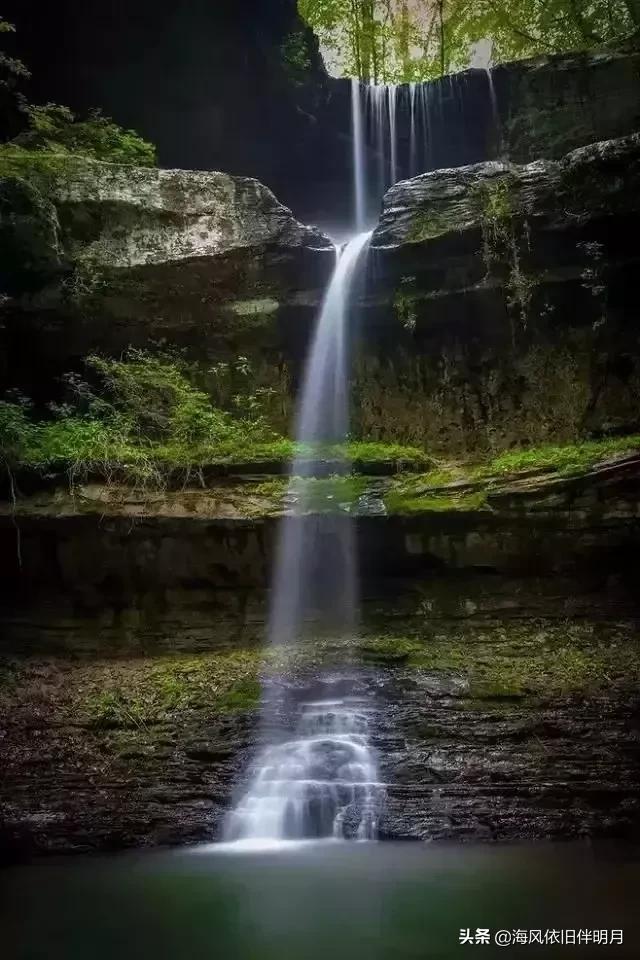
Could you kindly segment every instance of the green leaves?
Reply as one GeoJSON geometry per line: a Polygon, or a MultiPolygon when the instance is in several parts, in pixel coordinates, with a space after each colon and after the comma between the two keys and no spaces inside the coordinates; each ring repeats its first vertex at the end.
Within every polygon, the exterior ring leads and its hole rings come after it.
{"type": "Polygon", "coordinates": [[[29,105],[23,108],[28,120],[28,129],[17,137],[13,142],[19,146],[31,150],[78,155],[101,161],[138,166],[155,166],[157,162],[155,147],[139,136],[135,131],[124,129],[97,110],[92,111],[85,120],[79,119],[65,106],[50,103],[42,106],[29,105]]]}
{"type": "Polygon", "coordinates": [[[495,63],[523,57],[594,47],[625,37],[640,26],[640,0],[564,0],[448,0],[414,3],[403,0],[299,0],[298,7],[301,15],[317,34],[326,57],[337,73],[373,82],[406,82],[427,80],[448,72],[470,66],[481,50],[495,63]]]}

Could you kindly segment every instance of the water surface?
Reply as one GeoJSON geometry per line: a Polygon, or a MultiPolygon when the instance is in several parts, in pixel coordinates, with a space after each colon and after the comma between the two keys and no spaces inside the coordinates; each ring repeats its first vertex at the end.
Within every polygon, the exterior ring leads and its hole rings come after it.
{"type": "Polygon", "coordinates": [[[640,957],[640,923],[636,915],[640,864],[639,854],[615,845],[594,849],[586,845],[476,846],[329,842],[296,844],[240,854],[236,846],[198,847],[187,850],[66,859],[7,869],[0,876],[0,925],[4,960],[107,960],[163,960],[214,960],[411,960],[470,956],[640,957]],[[520,929],[527,928],[624,929],[623,946],[460,946],[460,928],[520,929]]]}

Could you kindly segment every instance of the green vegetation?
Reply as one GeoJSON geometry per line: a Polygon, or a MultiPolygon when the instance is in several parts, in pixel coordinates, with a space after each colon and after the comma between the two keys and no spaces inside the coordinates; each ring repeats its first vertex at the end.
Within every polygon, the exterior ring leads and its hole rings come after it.
{"type": "Polygon", "coordinates": [[[300,30],[288,35],[281,46],[281,57],[288,75],[292,82],[297,86],[304,84],[312,65],[309,53],[308,40],[306,34],[300,30]]]}
{"type": "MultiPolygon", "coordinates": [[[[21,61],[0,50],[0,92],[5,93],[1,106],[11,103],[13,110],[20,119],[21,132],[10,142],[10,151],[22,153],[22,160],[34,165],[33,154],[43,154],[53,157],[78,156],[108,162],[139,166],[155,166],[157,162],[155,147],[133,130],[122,128],[98,109],[91,110],[85,119],[76,117],[68,107],[51,103],[40,105],[29,104],[19,89],[20,82],[29,78],[30,72],[21,61]]],[[[0,35],[15,33],[14,26],[0,18],[0,35]]],[[[7,156],[0,157],[0,176],[6,168],[7,156]]],[[[2,153],[8,148],[4,145],[2,153]]]]}
{"type": "MultiPolygon", "coordinates": [[[[67,470],[73,483],[92,476],[107,482],[114,480],[159,489],[174,481],[197,479],[202,468],[214,464],[287,463],[296,454],[310,459],[343,461],[364,470],[383,464],[424,468],[431,461],[417,448],[357,441],[341,445],[298,445],[274,431],[267,416],[270,390],[252,388],[250,362],[242,357],[232,366],[243,370],[243,383],[230,388],[229,365],[221,363],[207,372],[186,361],[181,354],[160,349],[154,352],[131,348],[118,360],[93,355],[86,358],[87,379],[71,373],[64,378],[67,396],[66,402],[50,405],[48,419],[35,419],[29,399],[13,395],[0,402],[0,457],[11,478],[20,469],[44,472],[67,470]],[[204,385],[213,377],[215,397],[204,385]]],[[[358,494],[352,480],[339,478],[349,503],[358,494]]],[[[327,501],[326,481],[314,481],[320,500],[327,501]]]]}
{"type": "Polygon", "coordinates": [[[410,231],[407,238],[409,242],[417,243],[436,238],[456,228],[457,224],[451,222],[451,218],[446,216],[444,212],[440,212],[431,205],[428,210],[418,210],[412,220],[410,231]]]}
{"type": "Polygon", "coordinates": [[[136,664],[135,668],[121,670],[116,666],[87,692],[78,708],[87,725],[95,728],[144,727],[161,722],[177,712],[208,709],[215,713],[253,709],[259,701],[260,687],[257,674],[260,658],[259,651],[240,650],[199,657],[178,657],[152,662],[145,668],[144,664],[136,664]]]}
{"type": "Polygon", "coordinates": [[[107,480],[120,473],[133,482],[162,487],[174,469],[188,474],[191,469],[207,463],[291,457],[292,443],[274,433],[257,408],[259,401],[251,402],[245,397],[232,412],[213,405],[210,395],[195,382],[198,371],[178,354],[130,349],[121,360],[90,356],[85,360],[90,382],[70,373],[65,379],[70,402],[50,406],[51,419],[37,422],[28,417],[29,405],[23,398],[0,402],[0,455],[12,468],[23,467],[45,470],[60,467],[79,479],[93,473],[107,480]]]}
{"type": "MultiPolygon", "coordinates": [[[[524,328],[526,328],[533,287],[533,282],[523,268],[523,250],[528,250],[529,240],[528,225],[524,211],[519,209],[514,196],[511,182],[507,176],[492,180],[480,180],[470,189],[470,197],[478,208],[483,244],[482,254],[488,277],[496,270],[506,270],[507,305],[510,311],[517,310],[524,328]]],[[[515,342],[515,332],[512,326],[512,335],[515,342]]]]}
{"type": "Polygon", "coordinates": [[[335,72],[373,82],[408,82],[430,79],[470,65],[480,43],[494,63],[540,54],[593,48],[625,37],[640,29],[640,0],[593,0],[588,4],[574,0],[512,0],[508,3],[497,3],[493,0],[438,0],[432,4],[412,3],[407,0],[297,0],[300,13],[317,34],[326,57],[335,72]]]}
{"type": "Polygon", "coordinates": [[[485,491],[470,493],[455,494],[451,492],[428,496],[422,495],[417,496],[392,490],[385,495],[384,503],[388,512],[396,514],[410,513],[457,512],[471,512],[479,510],[486,506],[487,496],[485,491]]]}
{"type": "Polygon", "coordinates": [[[544,470],[555,471],[564,476],[569,476],[586,471],[607,458],[634,452],[640,450],[640,434],[630,436],[612,437],[559,446],[549,445],[526,450],[510,451],[499,455],[480,470],[480,475],[508,474],[532,470],[544,470]]]}
{"type": "Polygon", "coordinates": [[[415,292],[415,278],[409,277],[403,277],[399,286],[396,290],[394,298],[394,307],[395,313],[402,326],[409,332],[414,332],[417,321],[417,313],[415,303],[416,299],[415,292]]]}
{"type": "MultiPolygon", "coordinates": [[[[429,466],[432,461],[425,451],[417,447],[391,443],[386,443],[375,441],[351,441],[345,447],[347,458],[358,469],[366,470],[367,466],[383,463],[396,463],[399,469],[403,468],[410,469],[429,466]]],[[[343,449],[338,446],[337,450],[343,449]]]]}
{"type": "MultiPolygon", "coordinates": [[[[0,49],[0,88],[7,90],[13,90],[20,80],[24,80],[30,78],[30,73],[26,66],[18,59],[11,56],[4,51],[0,49]]],[[[0,18],[0,34],[11,34],[15,32],[14,25],[0,18]]]]}
{"type": "Polygon", "coordinates": [[[77,118],[67,107],[54,104],[48,104],[41,106],[28,105],[23,109],[27,119],[27,129],[12,141],[13,146],[31,152],[44,152],[56,155],[73,155],[101,161],[139,166],[155,166],[157,162],[155,147],[132,130],[123,129],[111,119],[105,116],[98,110],[91,111],[86,119],[77,118]]]}
{"type": "Polygon", "coordinates": [[[422,646],[417,640],[403,637],[396,637],[384,636],[360,641],[358,647],[359,651],[364,661],[390,665],[401,665],[421,656],[422,646]]]}
{"type": "Polygon", "coordinates": [[[43,151],[29,150],[11,143],[0,144],[0,177],[16,177],[27,180],[45,192],[50,185],[52,178],[70,171],[70,164],[74,164],[74,157],[61,153],[50,153],[43,151]]]}
{"type": "Polygon", "coordinates": [[[584,441],[576,444],[554,445],[505,452],[482,464],[462,464],[441,466],[426,473],[399,477],[393,480],[384,495],[385,506],[390,513],[419,513],[481,510],[487,507],[488,494],[498,491],[501,484],[508,483],[520,474],[535,473],[549,473],[564,477],[577,476],[588,471],[602,461],[640,451],[640,434],[584,441]]]}
{"type": "Polygon", "coordinates": [[[564,622],[559,624],[541,621],[524,624],[506,623],[485,627],[471,626],[435,631],[432,635],[416,632],[404,635],[387,634],[357,641],[363,659],[389,664],[405,665],[438,673],[453,674],[467,682],[468,697],[483,700],[504,700],[529,694],[544,696],[608,688],[615,682],[633,685],[640,679],[640,644],[624,633],[617,635],[614,627],[600,631],[591,624],[564,622]]]}

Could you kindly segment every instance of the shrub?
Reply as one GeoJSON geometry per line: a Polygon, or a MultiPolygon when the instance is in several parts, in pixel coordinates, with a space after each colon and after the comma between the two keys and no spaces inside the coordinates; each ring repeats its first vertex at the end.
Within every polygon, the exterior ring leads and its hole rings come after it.
{"type": "Polygon", "coordinates": [[[49,103],[45,105],[26,105],[24,109],[28,122],[28,129],[16,137],[13,144],[30,150],[77,155],[96,160],[138,166],[155,166],[157,162],[155,147],[134,131],[122,128],[99,110],[91,111],[86,119],[79,119],[67,107],[49,103]]]}

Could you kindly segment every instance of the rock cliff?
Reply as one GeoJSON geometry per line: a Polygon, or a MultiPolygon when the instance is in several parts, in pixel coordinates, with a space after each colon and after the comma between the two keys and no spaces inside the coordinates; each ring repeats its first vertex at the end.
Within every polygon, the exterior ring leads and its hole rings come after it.
{"type": "Polygon", "coordinates": [[[165,338],[196,353],[199,358],[235,356],[247,350],[277,365],[285,348],[283,330],[294,321],[302,328],[301,337],[311,323],[335,258],[333,244],[317,230],[304,226],[258,181],[223,174],[127,167],[58,157],[42,163],[19,153],[4,162],[14,173],[0,181],[5,199],[0,217],[5,299],[3,305],[5,360],[9,383],[27,386],[48,375],[48,383],[93,348],[116,355],[128,346],[165,338]],[[20,270],[10,267],[19,251],[20,270]]]}
{"type": "Polygon", "coordinates": [[[360,373],[360,424],[365,433],[382,437],[390,428],[402,442],[420,442],[433,451],[470,451],[635,429],[638,419],[640,344],[633,320],[638,308],[637,273],[638,186],[640,147],[638,135],[579,148],[558,161],[538,161],[525,165],[497,162],[437,171],[397,184],[385,197],[382,217],[371,242],[375,265],[361,322],[360,373]]]}

